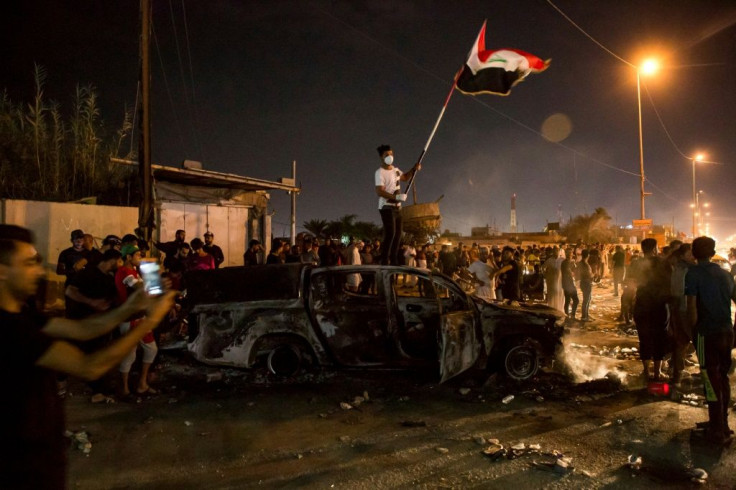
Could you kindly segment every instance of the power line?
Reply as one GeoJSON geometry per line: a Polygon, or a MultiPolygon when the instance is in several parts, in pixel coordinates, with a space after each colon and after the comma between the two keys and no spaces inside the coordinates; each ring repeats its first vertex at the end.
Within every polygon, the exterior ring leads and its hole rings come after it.
{"type": "Polygon", "coordinates": [[[636,68],[636,66],[621,57],[609,49],[589,34],[577,24],[560,9],[550,0],[547,0],[547,3],[584,35],[609,54],[625,64],[631,67],[636,68]]]}
{"type": "Polygon", "coordinates": [[[201,158],[206,161],[203,149],[197,136],[201,131],[200,120],[195,87],[193,71],[193,67],[190,44],[188,26],[188,22],[186,14],[185,1],[181,0],[182,9],[182,13],[184,20],[184,26],[186,45],[189,64],[189,68],[191,87],[192,103],[197,131],[195,131],[195,142],[198,148],[201,158]]]}
{"type": "Polygon", "coordinates": [[[153,21],[151,23],[151,28],[159,59],[165,87],[171,107],[174,119],[182,146],[183,147],[186,145],[183,137],[183,133],[180,122],[178,117],[166,74],[159,44],[156,34],[153,21]]]}

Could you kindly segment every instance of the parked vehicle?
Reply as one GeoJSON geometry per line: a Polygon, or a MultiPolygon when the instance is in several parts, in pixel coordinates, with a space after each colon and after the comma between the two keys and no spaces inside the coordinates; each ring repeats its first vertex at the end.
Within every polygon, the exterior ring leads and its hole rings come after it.
{"type": "Polygon", "coordinates": [[[400,368],[439,369],[441,382],[474,367],[501,369],[514,379],[527,379],[535,374],[543,361],[549,361],[561,346],[564,314],[545,305],[504,305],[499,302],[489,302],[468,296],[458,284],[443,274],[407,267],[373,265],[367,266],[314,267],[297,264],[254,266],[191,272],[186,276],[190,334],[188,348],[195,358],[207,364],[251,368],[262,360],[274,374],[293,375],[308,364],[348,368],[400,368]]]}

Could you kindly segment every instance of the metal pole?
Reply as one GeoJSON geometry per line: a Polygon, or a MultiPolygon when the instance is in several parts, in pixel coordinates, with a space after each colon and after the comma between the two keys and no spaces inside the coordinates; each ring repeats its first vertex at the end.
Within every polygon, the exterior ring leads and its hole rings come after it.
{"type": "Polygon", "coordinates": [[[142,193],[139,211],[139,227],[143,232],[145,240],[150,243],[152,238],[153,218],[153,196],[151,162],[151,116],[150,85],[151,81],[150,62],[151,7],[150,0],[141,0],[140,6],[141,10],[140,68],[141,98],[140,116],[141,120],[140,130],[141,134],[139,145],[139,175],[142,193]]]}
{"type": "MultiPolygon", "coordinates": [[[[290,234],[291,232],[290,241],[293,247],[296,243],[296,191],[290,191],[291,197],[291,217],[290,219],[291,227],[290,234]]],[[[292,163],[292,173],[293,185],[296,186],[296,159],[292,163]]]]}
{"type": "Polygon", "coordinates": [[[695,173],[695,165],[696,161],[693,157],[692,164],[692,201],[693,205],[692,220],[692,236],[694,240],[696,237],[696,196],[695,173]]]}
{"type": "MultiPolygon", "coordinates": [[[[429,147],[434,136],[443,117],[452,95],[453,95],[457,81],[462,71],[462,66],[455,74],[452,85],[443,106],[425,145],[417,160],[416,165],[420,165],[429,147]]],[[[416,176],[416,172],[413,172],[406,189],[407,194],[412,187],[416,176]]],[[[416,205],[416,194],[414,194],[414,202],[416,205]]]]}
{"type": "Polygon", "coordinates": [[[638,110],[639,137],[640,157],[640,189],[641,211],[641,219],[645,220],[645,180],[644,167],[643,146],[642,123],[642,118],[640,86],[640,71],[637,67],[637,88],[638,110]]]}

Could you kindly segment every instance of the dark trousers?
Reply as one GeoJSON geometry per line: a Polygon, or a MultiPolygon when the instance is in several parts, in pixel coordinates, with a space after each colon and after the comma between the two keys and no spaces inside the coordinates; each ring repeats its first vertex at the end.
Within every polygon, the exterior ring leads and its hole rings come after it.
{"type": "Polygon", "coordinates": [[[384,206],[380,211],[384,231],[382,247],[381,260],[381,265],[399,265],[398,256],[400,246],[402,231],[402,217],[400,208],[393,206],[384,206]]]}
{"type": "Polygon", "coordinates": [[[582,303],[582,318],[585,319],[589,318],[589,309],[592,297],[592,283],[589,284],[581,282],[580,287],[583,296],[582,303]]]}
{"type": "Polygon", "coordinates": [[[696,340],[696,349],[703,381],[706,400],[708,404],[709,418],[709,431],[715,435],[726,435],[729,429],[728,422],[730,395],[730,387],[728,374],[731,364],[731,351],[733,347],[734,337],[733,329],[721,332],[705,335],[698,334],[696,340]]]}
{"type": "Polygon", "coordinates": [[[564,312],[572,318],[574,318],[578,308],[579,300],[577,292],[577,288],[573,290],[564,290],[564,312]]]}

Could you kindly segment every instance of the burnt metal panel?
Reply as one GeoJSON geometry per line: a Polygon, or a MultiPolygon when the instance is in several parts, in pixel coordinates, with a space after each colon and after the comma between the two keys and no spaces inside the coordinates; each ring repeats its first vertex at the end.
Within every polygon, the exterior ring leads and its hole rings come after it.
{"type": "Polygon", "coordinates": [[[300,274],[305,265],[301,264],[275,264],[244,267],[228,267],[220,269],[201,271],[191,271],[186,273],[185,277],[187,293],[187,303],[191,305],[274,300],[284,300],[295,299],[300,296],[300,274]]]}

